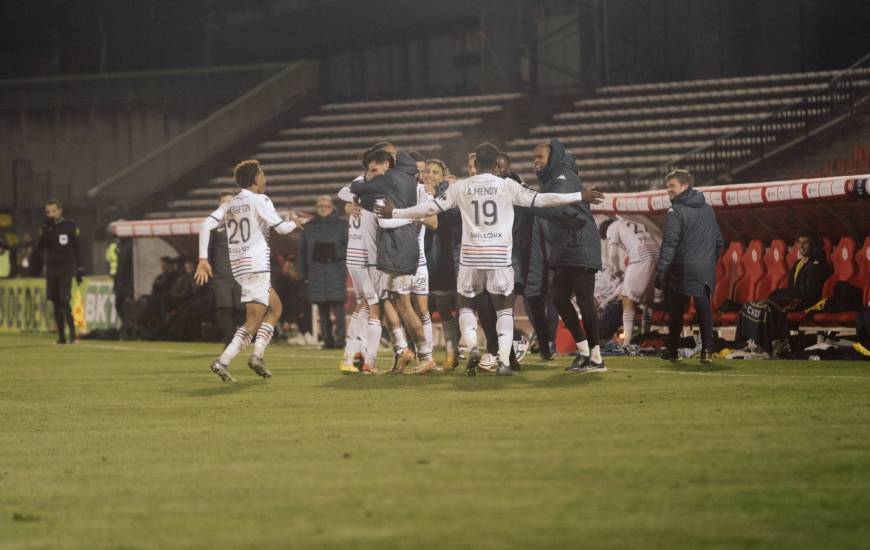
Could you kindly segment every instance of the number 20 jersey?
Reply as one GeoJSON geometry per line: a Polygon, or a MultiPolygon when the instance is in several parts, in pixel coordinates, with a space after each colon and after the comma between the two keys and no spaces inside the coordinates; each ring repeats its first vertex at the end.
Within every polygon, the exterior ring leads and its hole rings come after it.
{"type": "Polygon", "coordinates": [[[525,206],[533,206],[536,192],[510,179],[504,179],[489,173],[482,173],[466,179],[458,180],[449,186],[446,192],[435,200],[436,205],[443,211],[458,207],[463,221],[460,265],[481,269],[493,269],[512,266],[512,233],[514,214],[514,205],[525,206]]]}
{"type": "Polygon", "coordinates": [[[264,194],[256,194],[244,188],[228,202],[222,205],[209,216],[225,224],[231,268],[234,278],[253,273],[270,272],[270,259],[269,232],[271,228],[286,222],[278,215],[271,200],[264,194]]]}

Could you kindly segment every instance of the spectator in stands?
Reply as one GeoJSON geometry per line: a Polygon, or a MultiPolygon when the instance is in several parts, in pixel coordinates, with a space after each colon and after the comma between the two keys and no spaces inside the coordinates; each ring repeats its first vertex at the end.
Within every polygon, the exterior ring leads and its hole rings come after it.
{"type": "MultiPolygon", "coordinates": [[[[213,269],[212,287],[214,291],[216,319],[222,344],[227,345],[231,342],[237,328],[245,322],[245,307],[241,302],[241,287],[232,274],[229,257],[229,247],[226,232],[226,225],[222,223],[217,228],[213,229],[209,241],[209,262],[213,269]]],[[[226,191],[219,194],[219,204],[223,204],[232,200],[233,193],[226,191]]]]}
{"type": "Polygon", "coordinates": [[[716,263],[725,246],[714,211],[707,203],[703,194],[693,188],[693,178],[687,170],[674,170],[665,177],[665,183],[672,205],[667,214],[662,245],[656,268],[655,287],[669,289],[669,342],[664,358],[674,361],[680,361],[678,349],[683,326],[683,315],[690,297],[694,297],[700,327],[702,344],[701,363],[710,363],[712,359],[711,349],[713,320],[710,297],[715,287],[715,277],[716,263]]]}
{"type": "Polygon", "coordinates": [[[320,328],[324,349],[334,349],[338,345],[343,345],[345,338],[345,320],[344,303],[346,299],[346,280],[345,257],[347,242],[347,220],[339,216],[330,197],[322,196],[317,199],[315,207],[316,215],[312,220],[305,224],[302,240],[299,261],[299,270],[308,287],[308,302],[317,305],[320,319],[320,328]],[[333,313],[336,323],[334,334],[331,318],[333,313]]]}
{"type": "Polygon", "coordinates": [[[32,256],[34,245],[33,235],[26,231],[22,236],[16,248],[16,261],[15,276],[22,277],[35,276],[32,267],[32,256]]]}
{"type": "Polygon", "coordinates": [[[808,309],[817,303],[821,299],[823,285],[830,275],[831,271],[819,238],[807,232],[802,232],[797,237],[796,242],[798,246],[798,259],[789,272],[787,289],[774,290],[769,299],[784,309],[791,311],[798,311],[808,309]]]}
{"type": "Polygon", "coordinates": [[[14,275],[16,263],[14,251],[11,246],[9,246],[5,236],[0,235],[0,279],[10,278],[14,275]]]}

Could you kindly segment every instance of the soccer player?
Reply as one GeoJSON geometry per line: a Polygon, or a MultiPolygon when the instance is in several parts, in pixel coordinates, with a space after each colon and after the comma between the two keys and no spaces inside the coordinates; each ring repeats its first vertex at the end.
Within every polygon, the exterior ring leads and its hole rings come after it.
{"type": "MultiPolygon", "coordinates": [[[[429,349],[433,349],[433,333],[428,299],[429,293],[429,275],[425,250],[425,241],[427,228],[433,231],[438,229],[438,218],[435,214],[421,220],[418,236],[419,257],[417,270],[411,281],[410,289],[412,306],[415,312],[420,319],[426,344],[429,349]]],[[[426,170],[425,157],[417,151],[410,151],[409,155],[415,160],[417,167],[417,205],[432,199],[433,195],[429,193],[426,186],[423,182],[423,176],[426,170]]]]}
{"type": "Polygon", "coordinates": [[[282,304],[275,290],[271,287],[269,233],[272,228],[280,234],[288,234],[302,225],[302,220],[291,211],[289,221],[280,217],[271,201],[265,194],[266,178],[257,160],[245,160],[234,168],[234,177],[241,190],[229,201],[222,204],[201,223],[199,234],[199,261],[194,278],[198,284],[204,285],[213,274],[208,258],[208,248],[211,231],[223,223],[225,227],[233,276],[241,287],[241,302],[247,305],[245,323],[237,329],[232,339],[218,359],[209,368],[225,382],[235,381],[228,371],[231,360],[247,347],[256,336],[255,349],[248,361],[248,367],[264,379],[272,376],[265,364],[263,356],[282,311],[282,304]]]}
{"type": "Polygon", "coordinates": [[[611,218],[603,222],[599,228],[601,238],[608,242],[608,262],[613,270],[618,273],[625,272],[621,292],[623,311],[624,346],[630,345],[632,339],[635,316],[635,309],[639,304],[644,314],[653,297],[655,272],[660,246],[642,223],[628,221],[617,218],[611,218]],[[619,260],[619,249],[624,249],[628,256],[628,266],[623,270],[619,260]]]}
{"type": "MultiPolygon", "coordinates": [[[[453,252],[454,244],[454,234],[460,230],[461,220],[457,209],[437,215],[438,224],[435,229],[426,233],[426,253],[429,277],[430,298],[441,318],[446,347],[446,359],[443,365],[443,370],[454,370],[458,364],[458,336],[453,312],[456,302],[456,275],[453,252]]],[[[429,195],[436,197],[445,193],[450,185],[447,180],[448,170],[444,162],[437,159],[428,159],[426,163],[426,170],[423,178],[429,195]]]]}
{"type": "Polygon", "coordinates": [[[36,257],[44,251],[46,255],[46,296],[53,303],[55,320],[58,333],[57,344],[76,343],[75,326],[70,303],[72,280],[74,276],[79,284],[83,281],[83,270],[78,245],[79,229],[74,221],[63,218],[62,204],[56,200],[49,200],[44,204],[45,219],[35,248],[32,254],[36,257]],[[66,339],[65,326],[69,326],[69,340],[66,339]]]}
{"type": "Polygon", "coordinates": [[[513,310],[514,273],[511,260],[514,205],[545,208],[569,204],[583,200],[583,192],[567,194],[540,194],[510,179],[503,179],[495,175],[498,148],[488,142],[477,146],[475,154],[475,176],[455,182],[444,195],[414,207],[397,209],[388,201],[377,210],[385,218],[417,219],[458,207],[462,218],[462,240],[459,272],[457,278],[460,330],[470,351],[466,371],[469,376],[475,376],[481,358],[477,345],[477,323],[472,306],[474,297],[486,290],[490,293],[497,311],[498,353],[497,375],[508,376],[515,374],[508,364],[514,331],[513,310]]]}
{"type": "MultiPolygon", "coordinates": [[[[350,190],[350,185],[339,190],[338,198],[349,203],[346,211],[349,217],[348,268],[357,296],[358,309],[351,323],[351,331],[356,342],[349,341],[339,370],[349,373],[356,371],[368,374],[377,374],[376,358],[382,330],[381,312],[393,338],[396,361],[395,367],[400,361],[406,364],[413,358],[413,353],[409,351],[407,341],[397,312],[387,299],[390,288],[380,288],[386,279],[376,268],[378,231],[379,227],[388,228],[404,226],[411,222],[403,220],[379,220],[372,211],[358,207],[358,199],[350,190]],[[361,365],[357,353],[363,354],[361,365]]],[[[383,174],[394,164],[393,156],[388,149],[393,145],[383,142],[376,144],[363,154],[362,162],[366,172],[353,181],[365,182],[383,174]]]]}
{"type": "MultiPolygon", "coordinates": [[[[432,357],[432,350],[425,337],[422,324],[411,303],[410,292],[412,277],[417,271],[419,259],[418,228],[413,224],[396,227],[381,227],[378,233],[377,262],[379,281],[376,286],[382,292],[387,292],[390,301],[398,313],[402,322],[409,330],[415,342],[421,366],[415,370],[415,374],[427,374],[438,369],[432,357]]],[[[403,207],[416,205],[417,200],[416,161],[404,151],[392,156],[387,149],[371,152],[370,163],[380,164],[389,163],[387,171],[367,181],[355,181],[351,186],[351,193],[368,201],[384,198],[403,207]],[[382,163],[379,157],[386,153],[382,163]]],[[[414,356],[407,348],[398,357],[390,374],[401,373],[414,356]]]]}

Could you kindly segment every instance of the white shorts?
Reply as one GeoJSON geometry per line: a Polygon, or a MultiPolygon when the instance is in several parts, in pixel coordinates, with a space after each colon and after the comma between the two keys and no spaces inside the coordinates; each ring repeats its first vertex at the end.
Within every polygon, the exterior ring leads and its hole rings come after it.
{"type": "Polygon", "coordinates": [[[239,284],[241,288],[241,303],[247,303],[253,302],[259,303],[268,307],[269,303],[269,291],[271,288],[271,275],[268,271],[261,273],[253,273],[239,276],[236,280],[239,284]]]}
{"type": "Polygon", "coordinates": [[[379,271],[371,267],[374,274],[373,279],[374,284],[377,294],[382,299],[386,299],[389,293],[404,294],[409,294],[411,289],[412,275],[393,275],[379,271]]]}
{"type": "Polygon", "coordinates": [[[429,295],[429,284],[428,269],[426,265],[418,266],[416,274],[412,278],[410,289],[411,294],[425,295],[429,295]]]}
{"type": "Polygon", "coordinates": [[[471,298],[481,293],[485,290],[491,294],[508,296],[514,292],[514,272],[513,267],[505,267],[489,269],[483,269],[459,265],[457,280],[457,291],[460,295],[471,298]]]}
{"type": "Polygon", "coordinates": [[[369,305],[376,305],[380,300],[379,296],[372,279],[369,267],[353,266],[348,266],[347,269],[352,281],[358,303],[363,300],[369,305]]]}
{"type": "Polygon", "coordinates": [[[652,261],[629,263],[626,269],[622,286],[621,295],[628,298],[634,302],[648,302],[652,299],[654,287],[654,278],[656,266],[656,262],[652,261]]]}

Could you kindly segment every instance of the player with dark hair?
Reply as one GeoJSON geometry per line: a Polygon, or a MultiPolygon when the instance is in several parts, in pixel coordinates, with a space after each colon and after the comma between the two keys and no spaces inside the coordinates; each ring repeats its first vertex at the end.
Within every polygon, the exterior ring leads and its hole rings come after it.
{"type": "Polygon", "coordinates": [[[498,353],[498,365],[496,373],[501,376],[513,375],[514,371],[508,364],[514,329],[513,312],[514,271],[512,265],[512,230],[515,205],[544,208],[574,203],[583,199],[582,193],[564,194],[540,194],[510,179],[503,179],[495,175],[498,149],[490,143],[483,143],[475,150],[475,176],[455,182],[443,196],[413,207],[396,210],[389,200],[378,210],[384,218],[395,217],[409,219],[417,219],[458,207],[463,220],[461,256],[457,284],[459,296],[460,329],[466,344],[470,349],[466,373],[471,376],[476,375],[481,353],[477,350],[477,322],[473,309],[473,299],[485,289],[490,293],[497,311],[498,353]]]}
{"type": "MultiPolygon", "coordinates": [[[[380,226],[378,233],[377,254],[378,289],[380,293],[386,293],[415,342],[420,367],[413,372],[417,374],[425,374],[436,371],[438,367],[432,357],[431,343],[427,341],[421,320],[414,310],[410,298],[412,279],[419,267],[420,247],[418,240],[419,230],[412,222],[391,227],[380,226]]],[[[362,200],[364,207],[371,207],[373,200],[386,200],[404,207],[416,205],[418,194],[416,161],[406,152],[397,152],[394,156],[395,165],[382,174],[365,181],[357,180],[352,183],[350,191],[362,200]]],[[[390,372],[394,374],[401,373],[414,356],[407,348],[397,356],[397,360],[390,372]]]]}
{"type": "Polygon", "coordinates": [[[45,217],[37,243],[32,254],[36,256],[44,251],[46,262],[46,297],[53,303],[55,321],[58,332],[58,344],[74,343],[76,339],[75,326],[70,303],[72,279],[75,278],[80,285],[83,279],[83,269],[80,252],[78,246],[79,229],[74,221],[64,218],[62,204],[57,200],[53,199],[46,202],[44,206],[45,217]],[[69,331],[69,339],[66,338],[65,329],[68,325],[69,331]]]}
{"type": "Polygon", "coordinates": [[[209,368],[224,381],[234,381],[228,370],[231,360],[256,338],[255,348],[247,364],[257,375],[267,378],[272,376],[263,359],[264,352],[271,339],[282,311],[280,298],[271,286],[269,231],[273,229],[280,234],[288,234],[302,225],[302,220],[291,211],[289,221],[280,217],[271,201],[265,194],[266,178],[256,160],[247,160],[238,164],[234,171],[236,183],[241,189],[231,200],[222,204],[201,223],[199,234],[199,261],[195,275],[196,283],[204,285],[213,274],[208,258],[208,250],[211,231],[221,224],[225,225],[232,275],[241,287],[241,302],[247,305],[245,323],[239,327],[219,358],[209,368]]]}

